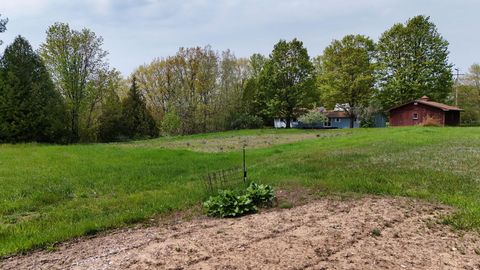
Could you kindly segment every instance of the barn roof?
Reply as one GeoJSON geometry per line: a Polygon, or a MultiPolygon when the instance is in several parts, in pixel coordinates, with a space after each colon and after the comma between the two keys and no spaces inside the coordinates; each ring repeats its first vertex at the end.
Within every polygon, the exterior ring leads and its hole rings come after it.
{"type": "Polygon", "coordinates": [[[408,105],[412,103],[418,103],[433,107],[440,109],[444,111],[462,111],[464,110],[457,107],[448,105],[445,104],[432,101],[431,102],[427,96],[424,96],[419,99],[394,107],[389,109],[389,111],[408,105]]]}

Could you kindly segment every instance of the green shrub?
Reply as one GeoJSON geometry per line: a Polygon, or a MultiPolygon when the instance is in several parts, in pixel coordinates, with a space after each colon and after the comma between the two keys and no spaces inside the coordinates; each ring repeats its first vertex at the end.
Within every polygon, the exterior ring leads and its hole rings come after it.
{"type": "Polygon", "coordinates": [[[210,197],[204,204],[204,207],[207,209],[208,215],[212,216],[221,217],[236,217],[240,216],[257,211],[256,207],[252,200],[246,195],[236,196],[233,191],[229,190],[224,190],[226,191],[221,191],[219,195],[210,197]]]}
{"type": "Polygon", "coordinates": [[[167,113],[166,113],[162,121],[161,128],[163,134],[166,135],[177,135],[181,134],[181,129],[182,121],[180,117],[176,112],[177,111],[173,110],[167,113]]]}
{"type": "Polygon", "coordinates": [[[228,121],[230,124],[229,129],[237,130],[244,129],[250,129],[261,128],[263,125],[263,120],[259,117],[254,115],[250,115],[245,113],[241,113],[239,114],[233,114],[228,121]]]}
{"type": "Polygon", "coordinates": [[[327,119],[327,117],[322,112],[315,110],[316,111],[311,111],[301,116],[300,116],[298,120],[302,123],[308,125],[323,124],[327,119]]]}
{"type": "Polygon", "coordinates": [[[271,206],[275,197],[272,186],[262,184],[260,185],[257,184],[252,182],[247,189],[247,193],[246,195],[252,200],[255,205],[262,206],[271,206]]]}
{"type": "Polygon", "coordinates": [[[218,217],[236,217],[255,212],[257,211],[257,206],[271,206],[275,197],[272,187],[268,185],[259,185],[252,182],[246,190],[246,194],[242,195],[236,195],[234,191],[228,190],[220,191],[219,195],[210,197],[204,204],[204,206],[207,210],[207,215],[218,217]]]}

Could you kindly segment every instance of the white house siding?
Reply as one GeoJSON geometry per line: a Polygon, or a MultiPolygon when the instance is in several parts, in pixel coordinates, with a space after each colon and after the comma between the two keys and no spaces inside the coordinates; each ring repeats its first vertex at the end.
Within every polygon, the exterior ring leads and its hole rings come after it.
{"type": "MultiPolygon", "coordinates": [[[[277,128],[286,128],[286,121],[283,119],[274,119],[274,127],[277,128]]],[[[297,127],[298,125],[298,121],[291,121],[290,123],[290,127],[293,128],[297,127]]]]}

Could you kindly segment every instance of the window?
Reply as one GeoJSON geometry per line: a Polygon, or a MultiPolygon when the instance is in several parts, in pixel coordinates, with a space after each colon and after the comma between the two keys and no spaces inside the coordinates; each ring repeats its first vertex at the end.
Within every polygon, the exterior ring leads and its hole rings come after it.
{"type": "Polygon", "coordinates": [[[331,127],[330,117],[329,119],[328,117],[328,120],[324,122],[324,127],[331,127]]]}
{"type": "Polygon", "coordinates": [[[341,119],[339,118],[335,118],[335,122],[341,122],[341,119]]]}
{"type": "Polygon", "coordinates": [[[418,118],[418,113],[413,113],[413,120],[417,120],[418,118]]]}

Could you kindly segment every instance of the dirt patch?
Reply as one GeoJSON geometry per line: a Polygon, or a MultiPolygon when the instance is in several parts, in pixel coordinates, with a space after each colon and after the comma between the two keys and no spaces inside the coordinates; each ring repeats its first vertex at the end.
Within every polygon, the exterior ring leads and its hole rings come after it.
{"type": "Polygon", "coordinates": [[[477,233],[452,231],[450,227],[438,223],[441,217],[453,213],[451,208],[410,199],[399,198],[368,197],[348,200],[324,199],[289,209],[269,211],[236,219],[219,219],[201,218],[155,227],[125,230],[89,239],[63,244],[54,252],[41,251],[26,256],[12,257],[0,263],[0,269],[480,269],[480,237],[477,233]]]}
{"type": "Polygon", "coordinates": [[[318,131],[316,132],[285,134],[270,134],[248,135],[240,135],[219,137],[173,140],[169,140],[154,142],[150,141],[146,142],[138,142],[126,144],[119,144],[119,146],[128,147],[142,147],[166,149],[185,149],[202,152],[227,152],[242,149],[243,145],[249,148],[249,149],[269,147],[273,145],[290,143],[302,141],[310,139],[320,139],[347,135],[350,133],[344,132],[322,131],[318,131]]]}

